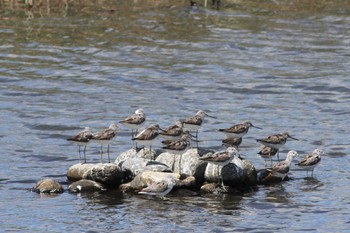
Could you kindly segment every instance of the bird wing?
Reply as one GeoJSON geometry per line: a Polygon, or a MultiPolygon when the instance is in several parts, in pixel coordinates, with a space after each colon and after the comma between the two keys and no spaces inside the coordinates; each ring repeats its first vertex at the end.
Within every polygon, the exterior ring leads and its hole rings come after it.
{"type": "Polygon", "coordinates": [[[283,161],[284,162],[281,162],[276,164],[272,167],[272,171],[277,172],[284,174],[289,172],[289,168],[288,164],[283,161]]]}
{"type": "Polygon", "coordinates": [[[246,127],[244,125],[240,124],[238,124],[226,129],[222,129],[219,131],[230,133],[230,132],[233,133],[238,133],[236,134],[244,133],[246,131],[246,127]]]}
{"type": "Polygon", "coordinates": [[[144,122],[145,121],[145,117],[141,116],[143,115],[135,114],[133,114],[129,116],[128,117],[121,121],[119,122],[122,123],[136,124],[140,124],[144,122]]]}
{"type": "Polygon", "coordinates": [[[151,140],[157,137],[159,133],[157,131],[148,129],[145,129],[142,131],[134,138],[131,140],[151,140]]]}
{"type": "Polygon", "coordinates": [[[182,128],[176,125],[172,125],[174,126],[171,126],[164,130],[164,132],[159,133],[162,135],[175,136],[179,136],[182,132],[182,128]]]}
{"type": "Polygon", "coordinates": [[[317,164],[321,160],[321,156],[317,155],[310,154],[306,156],[298,163],[296,164],[299,166],[309,166],[317,164]]]}
{"type": "Polygon", "coordinates": [[[197,125],[201,125],[203,121],[204,120],[196,116],[192,116],[194,117],[190,117],[184,120],[183,123],[197,125]]]}
{"type": "Polygon", "coordinates": [[[178,150],[183,150],[187,148],[188,144],[186,141],[182,140],[176,140],[164,147],[161,148],[165,149],[178,150]]]}
{"type": "Polygon", "coordinates": [[[116,134],[114,130],[110,129],[108,129],[98,132],[97,133],[92,135],[92,139],[99,140],[109,140],[115,136],[116,134]]]}
{"type": "Polygon", "coordinates": [[[230,158],[230,154],[225,151],[223,152],[217,152],[209,156],[205,157],[198,158],[201,160],[211,162],[223,162],[229,159],[230,158]]]}

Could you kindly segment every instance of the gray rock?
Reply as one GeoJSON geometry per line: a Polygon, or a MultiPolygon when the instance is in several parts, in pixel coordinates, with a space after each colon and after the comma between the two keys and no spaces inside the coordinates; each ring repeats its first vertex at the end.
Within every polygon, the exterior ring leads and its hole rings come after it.
{"type": "Polygon", "coordinates": [[[102,184],[106,187],[111,188],[118,187],[121,183],[123,178],[121,169],[115,164],[111,163],[100,163],[95,165],[89,170],[84,173],[83,178],[84,179],[92,180],[98,182],[102,184]]]}
{"type": "Polygon", "coordinates": [[[137,152],[134,148],[130,149],[124,152],[117,157],[114,163],[118,165],[122,162],[130,158],[132,158],[136,157],[137,153],[137,152]]]}
{"type": "Polygon", "coordinates": [[[68,180],[73,181],[77,181],[82,179],[85,172],[92,169],[91,168],[96,164],[88,164],[86,163],[84,164],[79,163],[72,166],[68,169],[67,176],[68,180]]]}
{"type": "Polygon", "coordinates": [[[33,192],[42,193],[52,194],[56,193],[60,193],[64,192],[64,189],[60,183],[51,179],[47,178],[48,179],[45,179],[38,181],[34,187],[32,189],[33,192]]]}
{"type": "Polygon", "coordinates": [[[150,160],[156,160],[157,156],[159,155],[159,151],[153,150],[154,149],[150,150],[148,149],[150,148],[146,148],[139,150],[136,155],[136,157],[141,158],[147,159],[150,160]]]}
{"type": "Polygon", "coordinates": [[[104,191],[106,190],[104,186],[101,184],[97,182],[89,180],[80,180],[73,183],[68,186],[68,191],[75,193],[90,192],[95,192],[104,191]]]}
{"type": "Polygon", "coordinates": [[[256,172],[254,167],[250,161],[244,160],[243,159],[244,169],[242,169],[232,162],[223,167],[219,166],[209,163],[206,168],[204,176],[206,181],[213,183],[219,183],[221,178],[221,173],[225,185],[233,187],[243,187],[252,186],[256,184],[256,172]]]}
{"type": "MultiPolygon", "coordinates": [[[[183,174],[187,176],[194,176],[198,183],[204,181],[204,175],[207,163],[200,160],[199,159],[200,155],[197,151],[197,149],[190,149],[185,152],[185,153],[181,155],[177,155],[171,154],[167,152],[161,154],[157,157],[157,161],[158,161],[167,165],[171,168],[172,168],[173,172],[176,173],[183,174]]],[[[204,151],[200,151],[200,153],[204,153],[204,151]]]]}
{"type": "Polygon", "coordinates": [[[166,172],[172,172],[170,168],[166,165],[162,163],[155,161],[151,161],[147,159],[136,157],[132,158],[129,158],[126,160],[120,163],[119,165],[122,171],[123,171],[124,177],[131,179],[138,175],[140,173],[144,171],[166,172]]]}

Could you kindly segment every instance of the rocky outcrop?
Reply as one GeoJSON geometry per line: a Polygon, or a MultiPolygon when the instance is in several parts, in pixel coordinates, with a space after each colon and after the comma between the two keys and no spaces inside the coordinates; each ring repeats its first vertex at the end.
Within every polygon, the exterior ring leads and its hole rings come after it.
{"type": "Polygon", "coordinates": [[[44,179],[37,182],[36,184],[32,189],[33,192],[41,193],[54,194],[60,193],[64,192],[64,189],[60,183],[51,179],[47,178],[48,179],[44,179]]]}

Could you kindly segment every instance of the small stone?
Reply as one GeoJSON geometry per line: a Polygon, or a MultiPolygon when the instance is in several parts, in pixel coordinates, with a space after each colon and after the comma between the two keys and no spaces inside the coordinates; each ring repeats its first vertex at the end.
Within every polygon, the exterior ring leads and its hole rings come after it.
{"type": "Polygon", "coordinates": [[[46,179],[45,179],[38,181],[34,187],[33,186],[32,191],[39,193],[47,193],[49,194],[60,193],[64,192],[64,189],[61,184],[58,183],[58,182],[48,178],[46,179]]]}
{"type": "Polygon", "coordinates": [[[68,191],[75,193],[90,192],[95,192],[104,191],[106,190],[104,186],[101,184],[97,182],[89,180],[80,180],[73,183],[68,186],[68,191]]]}

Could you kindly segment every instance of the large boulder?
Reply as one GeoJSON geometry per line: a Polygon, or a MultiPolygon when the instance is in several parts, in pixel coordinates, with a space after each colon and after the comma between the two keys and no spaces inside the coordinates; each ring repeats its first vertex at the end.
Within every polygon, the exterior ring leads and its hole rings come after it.
{"type": "Polygon", "coordinates": [[[60,193],[64,192],[64,189],[61,184],[54,180],[47,178],[48,179],[44,179],[37,182],[36,184],[32,189],[33,192],[41,193],[52,194],[60,193]]]}
{"type": "Polygon", "coordinates": [[[204,181],[204,175],[207,163],[200,160],[198,159],[200,158],[202,154],[206,153],[208,151],[199,151],[196,149],[188,149],[184,154],[180,155],[176,155],[166,152],[163,153],[158,156],[156,160],[167,165],[168,166],[172,169],[174,173],[177,173],[188,176],[192,176],[196,178],[197,182],[201,182],[204,181]]]}
{"type": "Polygon", "coordinates": [[[172,172],[172,170],[166,165],[162,163],[155,161],[151,161],[147,159],[136,157],[132,157],[134,158],[129,158],[119,164],[120,167],[123,172],[125,178],[130,179],[134,178],[136,176],[140,173],[144,171],[166,172],[172,172]]]}
{"type": "Polygon", "coordinates": [[[101,184],[97,182],[90,180],[80,180],[73,183],[68,186],[68,191],[70,192],[77,193],[90,192],[94,192],[105,191],[106,190],[104,186],[101,184]]]}
{"type": "Polygon", "coordinates": [[[73,181],[77,181],[82,179],[84,174],[85,173],[90,170],[95,166],[95,164],[91,164],[85,163],[83,164],[79,163],[72,166],[68,169],[67,176],[68,180],[73,181]]]}
{"type": "Polygon", "coordinates": [[[91,169],[86,171],[83,175],[83,179],[86,179],[95,181],[102,184],[107,187],[110,188],[115,188],[119,186],[122,182],[123,177],[121,169],[115,164],[111,163],[101,163],[94,165],[91,169]]]}
{"type": "Polygon", "coordinates": [[[136,149],[132,148],[122,153],[118,156],[114,162],[115,164],[119,165],[128,159],[133,158],[142,158],[148,160],[155,160],[155,159],[160,153],[160,151],[156,150],[150,150],[147,148],[135,150],[136,149]]]}
{"type": "Polygon", "coordinates": [[[232,187],[239,188],[249,187],[256,184],[256,172],[254,167],[250,161],[243,160],[243,169],[232,161],[224,167],[212,164],[213,163],[208,163],[204,174],[205,180],[211,183],[219,183],[222,177],[224,184],[232,187]]]}
{"type": "Polygon", "coordinates": [[[133,148],[130,149],[122,153],[118,156],[114,162],[114,163],[118,165],[124,161],[130,158],[136,157],[137,153],[137,151],[133,148]]]}

